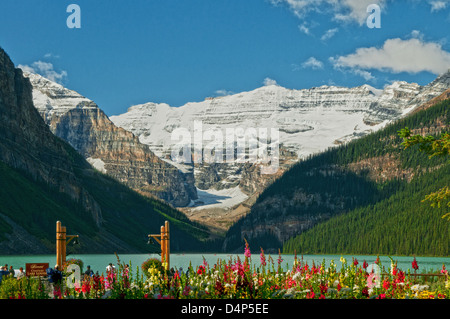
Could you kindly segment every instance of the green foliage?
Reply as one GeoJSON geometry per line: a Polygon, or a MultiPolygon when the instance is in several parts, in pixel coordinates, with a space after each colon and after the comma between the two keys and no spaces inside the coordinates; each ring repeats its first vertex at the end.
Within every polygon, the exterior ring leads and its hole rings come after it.
{"type": "MultiPolygon", "coordinates": [[[[418,134],[416,135],[411,135],[411,130],[407,127],[399,131],[399,136],[404,139],[402,145],[407,149],[418,144],[419,151],[426,153],[431,158],[436,157],[434,156],[442,157],[450,155],[450,134],[444,133],[439,137],[430,135],[424,136],[418,134]]],[[[432,207],[441,207],[443,203],[448,207],[450,207],[450,191],[448,185],[439,190],[426,195],[423,201],[430,201],[432,207]]],[[[450,220],[450,213],[446,213],[441,217],[450,220]]]]}
{"type": "Polygon", "coordinates": [[[24,277],[19,280],[13,277],[9,276],[3,278],[0,287],[0,299],[49,299],[50,288],[47,282],[42,281],[38,276],[38,278],[24,277]]]}
{"type": "Polygon", "coordinates": [[[444,133],[439,137],[433,136],[431,135],[423,136],[419,134],[415,135],[411,135],[411,130],[407,127],[399,131],[399,136],[404,139],[402,145],[407,148],[417,145],[419,146],[419,150],[429,155],[430,158],[437,156],[445,156],[450,154],[450,134],[444,133]]]}
{"type": "Polygon", "coordinates": [[[156,258],[149,258],[142,263],[141,268],[143,272],[147,277],[149,276],[149,272],[147,271],[151,268],[154,268],[159,270],[162,274],[163,270],[162,264],[160,260],[156,258]]]}

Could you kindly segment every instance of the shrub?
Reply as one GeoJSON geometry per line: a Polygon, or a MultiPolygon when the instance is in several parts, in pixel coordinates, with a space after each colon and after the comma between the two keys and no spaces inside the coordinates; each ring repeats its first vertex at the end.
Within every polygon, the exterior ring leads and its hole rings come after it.
{"type": "Polygon", "coordinates": [[[146,276],[148,277],[149,275],[149,271],[147,271],[151,268],[155,268],[162,272],[163,268],[162,269],[162,264],[160,260],[156,258],[150,258],[148,259],[142,263],[141,268],[146,276]]]}

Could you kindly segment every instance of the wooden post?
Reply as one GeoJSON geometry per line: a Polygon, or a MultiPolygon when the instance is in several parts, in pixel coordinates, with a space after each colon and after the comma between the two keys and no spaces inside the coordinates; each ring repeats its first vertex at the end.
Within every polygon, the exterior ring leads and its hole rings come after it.
{"type": "Polygon", "coordinates": [[[58,265],[61,269],[62,263],[62,253],[63,255],[62,247],[66,245],[65,244],[63,241],[63,237],[61,223],[60,221],[57,221],[56,226],[56,265],[58,265]]]}
{"type": "Polygon", "coordinates": [[[67,236],[66,233],[66,228],[65,226],[61,226],[61,222],[57,220],[56,225],[56,265],[58,265],[61,271],[62,267],[66,261],[66,249],[67,243],[71,241],[72,239],[80,237],[77,235],[73,235],[67,236]],[[67,241],[68,236],[69,240],[67,241]]]}
{"type": "Polygon", "coordinates": [[[165,232],[166,242],[165,240],[166,246],[165,250],[166,254],[166,259],[167,269],[165,270],[169,270],[170,268],[170,237],[169,226],[169,222],[167,221],[165,221],[165,232]]]}
{"type": "Polygon", "coordinates": [[[165,227],[163,226],[162,225],[160,229],[161,247],[161,262],[164,264],[166,261],[166,251],[165,238],[164,233],[165,235],[165,227]]]}
{"type": "Polygon", "coordinates": [[[61,232],[62,236],[61,241],[62,245],[61,264],[60,271],[61,269],[61,267],[65,264],[66,260],[66,228],[67,227],[63,226],[61,228],[62,231],[61,232]]]}
{"type": "Polygon", "coordinates": [[[152,237],[153,238],[160,244],[161,250],[161,262],[165,264],[165,270],[169,270],[170,268],[170,237],[169,222],[165,220],[165,225],[161,226],[160,233],[159,235],[148,235],[148,237],[152,237]]]}

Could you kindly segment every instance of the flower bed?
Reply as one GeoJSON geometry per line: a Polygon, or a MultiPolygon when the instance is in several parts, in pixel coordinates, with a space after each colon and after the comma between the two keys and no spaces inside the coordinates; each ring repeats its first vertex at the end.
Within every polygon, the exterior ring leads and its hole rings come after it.
{"type": "Polygon", "coordinates": [[[387,268],[378,261],[369,266],[365,260],[361,263],[354,258],[350,262],[343,258],[336,262],[332,260],[329,265],[304,262],[302,258],[295,258],[294,264],[288,269],[281,269],[282,259],[281,254],[275,261],[271,256],[266,257],[262,249],[257,263],[252,262],[250,250],[247,244],[243,261],[238,257],[232,257],[228,260],[219,260],[213,265],[208,264],[205,259],[202,265],[195,267],[190,266],[186,271],[165,272],[157,261],[148,260],[134,273],[118,260],[118,270],[102,275],[87,276],[71,288],[67,283],[61,287],[55,287],[46,293],[41,282],[36,279],[26,278],[21,279],[5,278],[0,286],[0,298],[24,298],[28,299],[61,298],[97,299],[101,298],[124,299],[223,299],[227,298],[234,299],[371,299],[450,299],[450,285],[448,279],[448,272],[444,266],[431,277],[420,277],[417,271],[419,266],[414,258],[412,262],[414,272],[405,272],[397,268],[396,264],[391,258],[391,263],[387,268]]]}

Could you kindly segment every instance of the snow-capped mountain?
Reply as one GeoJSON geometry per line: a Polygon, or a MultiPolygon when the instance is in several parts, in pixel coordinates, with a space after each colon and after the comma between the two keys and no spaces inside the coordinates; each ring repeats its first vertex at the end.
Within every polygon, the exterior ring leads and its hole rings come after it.
{"type": "MultiPolygon", "coordinates": [[[[300,159],[370,133],[407,114],[423,103],[440,94],[450,86],[450,71],[425,86],[401,81],[392,83],[381,90],[368,85],[352,88],[325,86],[299,90],[288,89],[277,85],[266,86],[250,91],[222,97],[208,98],[201,102],[188,103],[180,107],[172,107],[167,104],[147,103],[130,107],[126,113],[109,117],[116,125],[134,133],[142,143],[146,144],[160,157],[169,160],[174,143],[172,133],[178,128],[184,128],[194,136],[194,121],[201,122],[203,132],[214,129],[225,132],[226,128],[276,128],[279,132],[281,170],[300,159]]],[[[258,180],[249,181],[248,167],[238,163],[216,164],[199,163],[195,168],[196,185],[200,190],[198,203],[192,203],[197,210],[203,207],[211,208],[229,208],[224,205],[226,200],[236,199],[235,204],[241,203],[245,199],[260,191],[260,187],[265,185],[258,180]],[[214,193],[216,200],[211,200],[214,193]],[[238,191],[243,191],[247,197],[238,191]],[[257,185],[252,188],[249,184],[257,185]]]]}
{"type": "Polygon", "coordinates": [[[186,128],[192,132],[194,121],[202,121],[203,129],[214,128],[222,129],[230,127],[237,128],[279,128],[281,142],[290,150],[295,151],[300,158],[334,145],[336,140],[351,135],[357,136],[376,129],[380,126],[406,113],[415,106],[408,103],[420,92],[421,87],[416,84],[397,82],[381,91],[367,85],[351,89],[345,88],[324,86],[307,90],[291,90],[275,85],[267,86],[251,91],[224,97],[210,98],[198,103],[189,103],[177,108],[164,104],[147,103],[130,107],[125,114],[110,117],[115,124],[133,132],[159,156],[169,155],[172,144],[171,135],[175,128],[186,128]]]}
{"type": "Polygon", "coordinates": [[[107,174],[143,194],[157,197],[165,200],[175,206],[187,206],[193,199],[197,199],[196,191],[193,180],[193,174],[182,172],[170,163],[161,159],[152,152],[148,146],[139,142],[138,138],[130,132],[116,126],[94,102],[74,91],[68,89],[39,75],[27,72],[23,73],[30,81],[33,88],[32,92],[34,105],[53,133],[67,142],[86,158],[89,163],[98,170],[107,174]]]}

